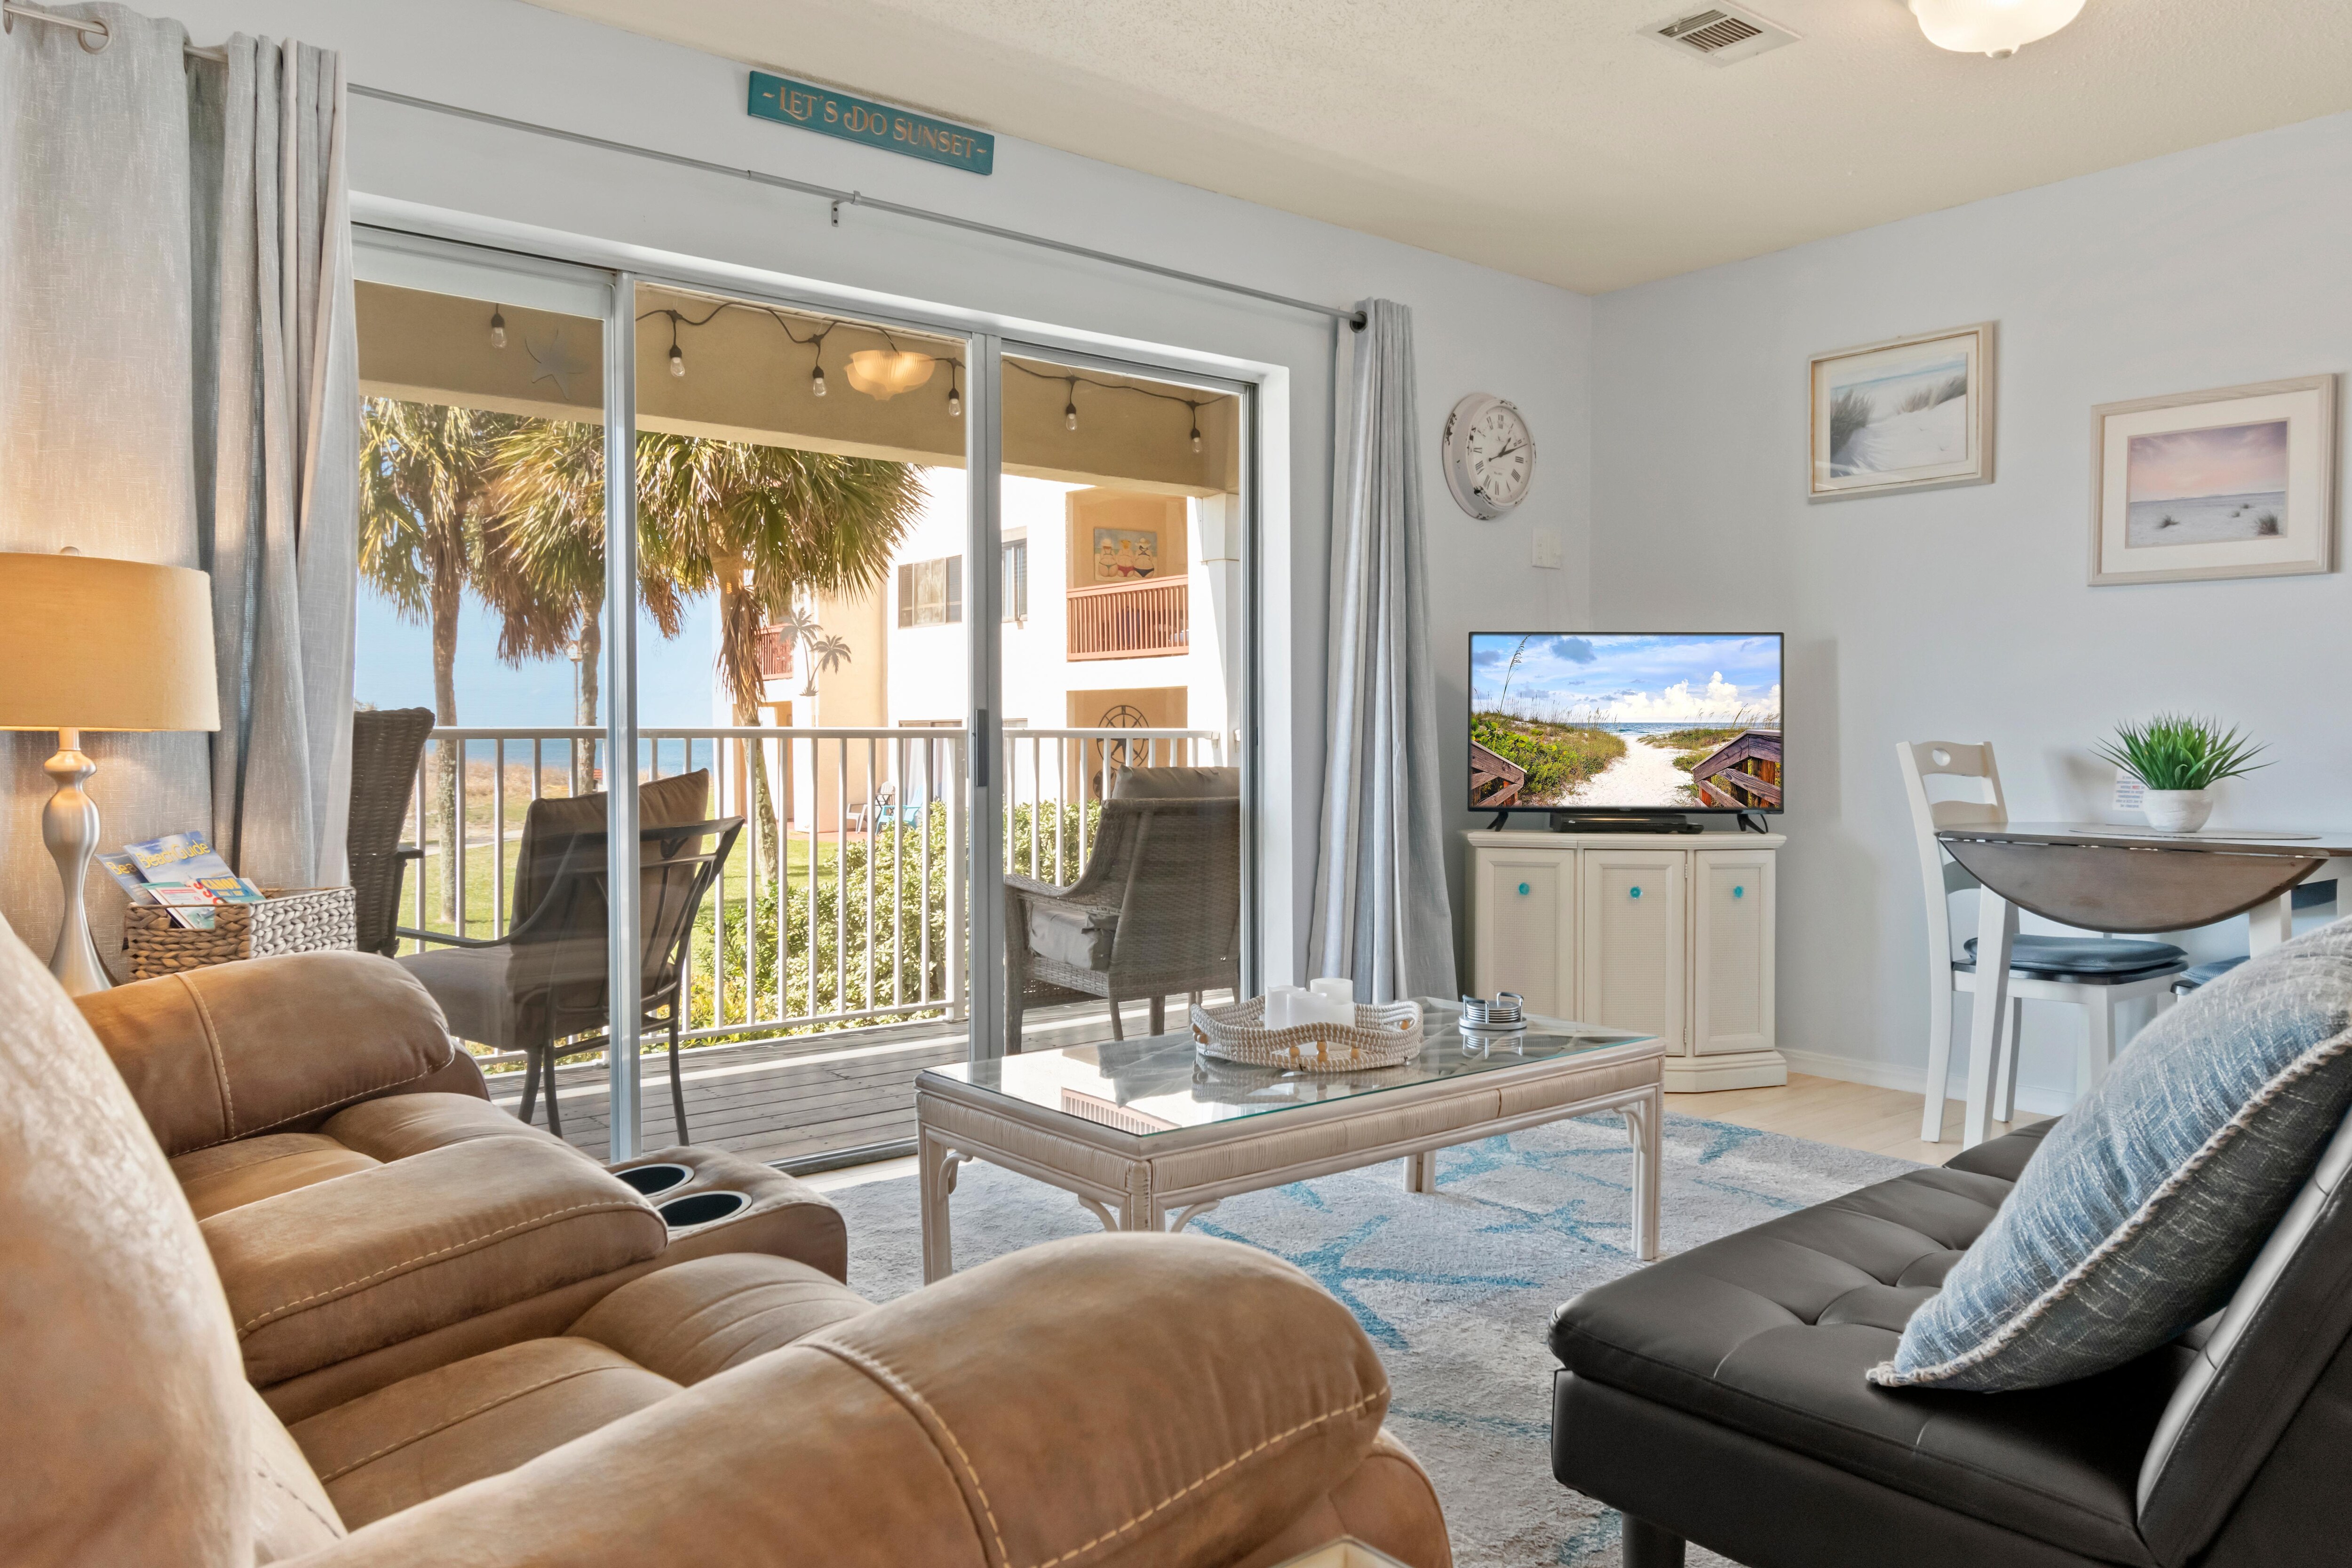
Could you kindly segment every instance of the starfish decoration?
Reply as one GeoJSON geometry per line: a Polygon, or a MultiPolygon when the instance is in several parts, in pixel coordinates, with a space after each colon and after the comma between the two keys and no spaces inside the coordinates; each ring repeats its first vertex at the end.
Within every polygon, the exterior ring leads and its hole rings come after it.
{"type": "Polygon", "coordinates": [[[568,378],[586,374],[591,367],[573,363],[569,354],[565,353],[562,328],[557,328],[544,350],[533,343],[526,333],[525,345],[535,368],[531,384],[543,381],[551,381],[565,402],[572,401],[568,378]]]}

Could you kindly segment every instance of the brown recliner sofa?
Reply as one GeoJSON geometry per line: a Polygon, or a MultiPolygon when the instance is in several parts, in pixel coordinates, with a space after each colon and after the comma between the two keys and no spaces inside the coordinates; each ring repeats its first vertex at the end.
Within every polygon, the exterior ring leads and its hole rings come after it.
{"type": "Polygon", "coordinates": [[[1265,1568],[1345,1532],[1423,1568],[1447,1568],[1444,1522],[1424,1475],[1380,1428],[1389,1392],[1373,1350],[1346,1310],[1286,1264],[1239,1246],[1180,1237],[1097,1237],[1025,1250],[876,1310],[807,1266],[765,1254],[708,1256],[614,1288],[561,1334],[522,1340],[394,1383],[286,1426],[247,1382],[230,1307],[180,1181],[88,1025],[14,936],[0,932],[0,1350],[9,1415],[0,1425],[0,1508],[12,1563],[245,1568],[245,1564],[782,1564],[1015,1568],[1265,1568]]]}
{"type": "Polygon", "coordinates": [[[846,1278],[846,1233],[837,1211],[816,1192],[760,1163],[710,1149],[669,1148],[608,1170],[588,1155],[493,1106],[476,1064],[452,1041],[434,998],[398,964],[376,955],[319,952],[220,965],[81,997],[78,1005],[122,1077],[195,1215],[232,1307],[248,1376],[282,1419],[297,1420],[437,1366],[566,1329],[617,1286],[696,1258],[750,1252],[793,1262],[811,1288],[846,1278]]]}

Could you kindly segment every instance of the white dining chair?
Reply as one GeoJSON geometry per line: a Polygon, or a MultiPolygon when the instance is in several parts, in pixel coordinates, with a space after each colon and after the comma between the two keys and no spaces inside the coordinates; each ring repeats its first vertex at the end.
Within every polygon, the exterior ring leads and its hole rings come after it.
{"type": "MultiPolygon", "coordinates": [[[[1941,1142],[1957,994],[1976,992],[1975,941],[1954,952],[1948,904],[1952,894],[1979,887],[1976,878],[1948,856],[1935,834],[1949,827],[2008,826],[2008,814],[1990,742],[1897,742],[1896,749],[1913,818],[1926,896],[1930,1007],[1930,1036],[1921,1137],[1929,1143],[1941,1142]],[[1939,776],[1977,781],[1978,799],[1930,800],[1927,780],[1939,776]]],[[[2172,1004],[2172,983],[2188,967],[2185,952],[2168,943],[2131,939],[2025,935],[2013,937],[2009,1018],[1995,1021],[1996,1063],[1991,1078],[1990,1119],[2006,1123],[2012,1117],[2023,1003],[2030,1001],[2061,1002],[2083,1007],[2087,1023],[2077,1092],[2097,1086],[2116,1053],[2116,1007],[2125,1002],[2153,996],[2158,1012],[2172,1004]]]]}

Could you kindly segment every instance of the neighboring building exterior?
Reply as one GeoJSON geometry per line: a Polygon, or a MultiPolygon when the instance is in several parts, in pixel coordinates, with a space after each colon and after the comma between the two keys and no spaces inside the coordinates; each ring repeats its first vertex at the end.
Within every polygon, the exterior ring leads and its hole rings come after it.
{"type": "MultiPolygon", "coordinates": [[[[1013,798],[1078,799],[1098,791],[1106,737],[1057,732],[1184,729],[1229,740],[1239,720],[1240,525],[1234,498],[1098,487],[1007,475],[1001,498],[1004,723],[1013,798]]],[[[910,803],[933,793],[952,765],[948,746],[897,745],[908,731],[961,728],[968,704],[965,476],[958,468],[925,468],[928,500],[877,590],[851,599],[820,599],[813,607],[824,632],[848,643],[847,661],[810,679],[806,653],[770,633],[762,724],[784,728],[889,731],[826,746],[813,764],[807,742],[792,745],[797,760],[768,764],[787,771],[793,829],[857,826],[878,787],[910,803]]],[[[743,780],[724,781],[738,799],[743,780]]]]}

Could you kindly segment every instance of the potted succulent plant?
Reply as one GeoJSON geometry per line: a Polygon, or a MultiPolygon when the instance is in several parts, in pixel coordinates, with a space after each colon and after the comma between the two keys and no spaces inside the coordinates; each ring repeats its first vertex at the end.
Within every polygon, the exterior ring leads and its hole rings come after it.
{"type": "Polygon", "coordinates": [[[2095,753],[2141,782],[2147,791],[2142,807],[2151,827],[2167,832],[2192,832],[2203,826],[2212,810],[2212,785],[2224,779],[2240,776],[2267,763],[2251,760],[2265,748],[2244,738],[2237,729],[2221,730],[2218,722],[2186,715],[2160,714],[2140,725],[2119,725],[2114,741],[2095,745],[2095,753]]]}

